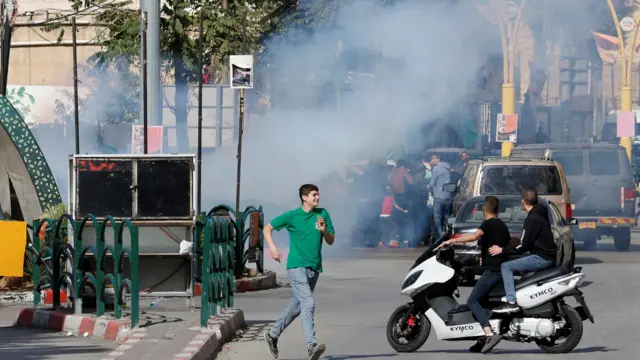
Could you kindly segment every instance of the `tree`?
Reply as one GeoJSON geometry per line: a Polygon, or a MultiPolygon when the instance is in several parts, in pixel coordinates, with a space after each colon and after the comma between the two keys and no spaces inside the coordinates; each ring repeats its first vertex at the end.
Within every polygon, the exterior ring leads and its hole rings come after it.
{"type": "MultiPolygon", "coordinates": [[[[198,70],[198,52],[199,18],[202,14],[204,21],[204,63],[210,65],[213,78],[219,83],[226,83],[228,79],[226,67],[228,56],[242,53],[243,27],[246,28],[246,53],[258,55],[263,51],[262,45],[265,35],[281,27],[280,17],[295,8],[295,2],[291,0],[246,0],[242,2],[228,1],[218,2],[214,4],[208,1],[169,0],[162,5],[160,29],[161,35],[161,56],[165,77],[173,77],[176,88],[174,113],[176,117],[178,152],[188,152],[187,119],[189,85],[197,82],[198,70]]],[[[100,40],[102,48],[94,57],[97,64],[110,64],[116,59],[126,59],[132,67],[139,68],[140,35],[140,11],[131,9],[132,2],[128,0],[117,1],[107,0],[71,0],[74,10],[79,11],[93,8],[97,10],[94,17],[96,22],[107,24],[107,30],[100,40]]]]}

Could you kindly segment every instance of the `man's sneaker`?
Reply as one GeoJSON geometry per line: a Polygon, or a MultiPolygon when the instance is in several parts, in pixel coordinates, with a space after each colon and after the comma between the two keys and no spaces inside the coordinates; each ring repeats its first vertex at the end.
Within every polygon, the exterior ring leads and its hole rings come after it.
{"type": "Polygon", "coordinates": [[[308,350],[309,360],[318,360],[323,353],[325,352],[326,348],[325,344],[321,343],[317,344],[315,344],[309,347],[308,350]]]}
{"type": "Polygon", "coordinates": [[[487,338],[484,346],[481,350],[481,353],[485,354],[486,353],[490,351],[501,341],[502,337],[502,336],[498,334],[495,334],[487,338]]]}
{"type": "Polygon", "coordinates": [[[478,339],[476,343],[468,349],[472,353],[480,353],[486,343],[486,339],[478,339]]]}
{"type": "Polygon", "coordinates": [[[272,338],[269,334],[269,331],[265,331],[264,333],[264,337],[266,344],[267,342],[269,352],[275,360],[278,358],[278,354],[277,339],[272,338]]]}
{"type": "Polygon", "coordinates": [[[521,309],[520,308],[517,304],[513,303],[507,303],[503,305],[494,309],[492,309],[492,312],[497,313],[510,313],[517,312],[521,309]]]}

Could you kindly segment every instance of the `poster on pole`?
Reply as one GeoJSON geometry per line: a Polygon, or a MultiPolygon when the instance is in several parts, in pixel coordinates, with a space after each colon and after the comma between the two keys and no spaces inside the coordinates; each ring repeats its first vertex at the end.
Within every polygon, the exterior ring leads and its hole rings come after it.
{"type": "MultiPolygon", "coordinates": [[[[163,147],[163,126],[148,126],[147,129],[149,139],[148,140],[148,154],[162,153],[163,147]]],[[[144,154],[144,125],[132,125],[132,154],[144,154]]]]}
{"type": "Polygon", "coordinates": [[[517,142],[518,120],[518,114],[501,114],[501,113],[497,115],[496,138],[496,142],[510,142],[515,143],[517,142]]]}
{"type": "Polygon", "coordinates": [[[230,81],[230,88],[235,89],[253,89],[253,55],[230,55],[230,66],[229,73],[231,78],[230,81]]]}
{"type": "Polygon", "coordinates": [[[620,111],[616,113],[617,131],[617,137],[636,137],[635,129],[636,125],[635,114],[634,112],[624,112],[620,111]]]}

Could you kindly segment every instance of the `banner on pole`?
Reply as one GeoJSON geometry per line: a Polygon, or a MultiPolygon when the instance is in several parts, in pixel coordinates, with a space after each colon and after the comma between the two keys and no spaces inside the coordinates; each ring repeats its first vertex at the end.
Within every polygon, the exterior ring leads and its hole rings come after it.
{"type": "MultiPolygon", "coordinates": [[[[163,126],[148,126],[147,129],[149,139],[148,140],[148,154],[162,153],[163,147],[163,126]]],[[[144,125],[132,125],[132,154],[144,154],[144,125]]]]}
{"type": "Polygon", "coordinates": [[[230,55],[230,68],[229,73],[231,78],[230,81],[230,88],[235,89],[253,89],[253,55],[230,55]]]}
{"type": "Polygon", "coordinates": [[[20,221],[8,221],[4,220],[0,222],[0,231],[3,235],[0,239],[0,245],[3,249],[0,253],[0,276],[13,277],[23,277],[23,273],[25,253],[27,227],[26,222],[20,221]]]}
{"type": "Polygon", "coordinates": [[[636,137],[635,130],[635,126],[636,122],[635,119],[634,112],[622,112],[618,112],[616,117],[617,123],[617,137],[636,137]]]}
{"type": "Polygon", "coordinates": [[[503,114],[501,113],[497,115],[496,138],[496,142],[510,142],[515,143],[517,142],[518,120],[518,114],[503,114]]]}

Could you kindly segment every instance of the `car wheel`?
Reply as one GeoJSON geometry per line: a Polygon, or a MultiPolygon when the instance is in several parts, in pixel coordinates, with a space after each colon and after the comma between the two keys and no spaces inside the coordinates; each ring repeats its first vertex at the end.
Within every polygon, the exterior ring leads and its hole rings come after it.
{"type": "Polygon", "coordinates": [[[578,239],[583,242],[583,250],[588,251],[592,251],[596,250],[597,246],[597,238],[598,236],[596,232],[592,231],[583,231],[578,233],[578,239]]]}
{"type": "Polygon", "coordinates": [[[617,251],[629,251],[630,246],[631,234],[630,228],[623,228],[621,229],[617,229],[611,234],[614,238],[614,245],[617,251]]]}

